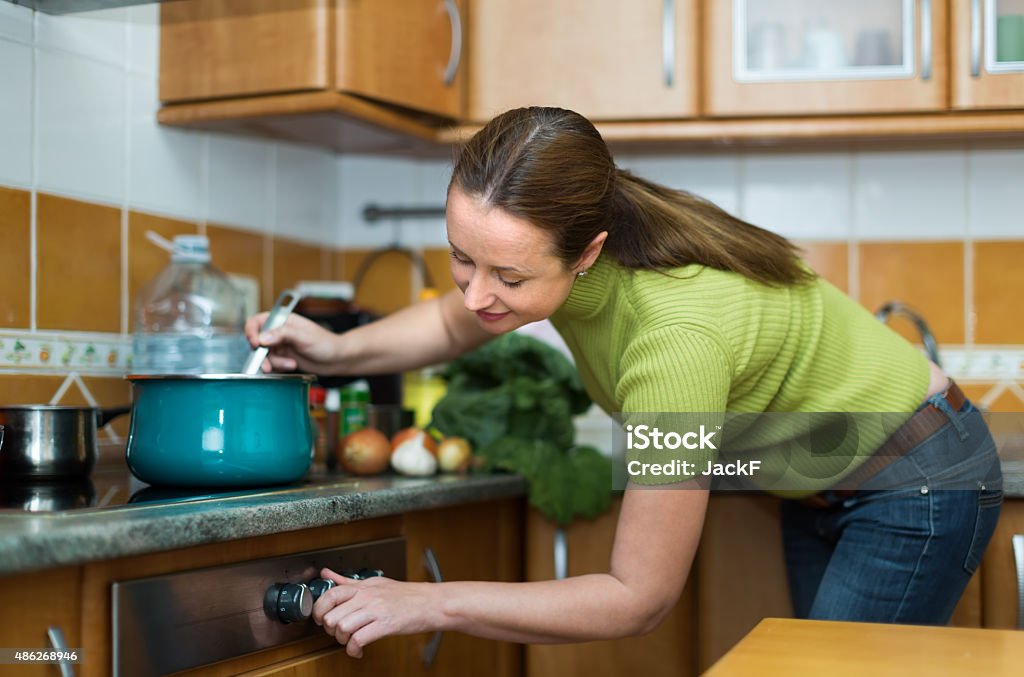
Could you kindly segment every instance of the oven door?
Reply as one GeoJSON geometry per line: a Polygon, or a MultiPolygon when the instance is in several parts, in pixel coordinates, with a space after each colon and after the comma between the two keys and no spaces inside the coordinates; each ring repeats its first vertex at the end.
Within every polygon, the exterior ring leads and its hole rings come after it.
{"type": "Polygon", "coordinates": [[[313,601],[326,587],[318,572],[325,567],[354,578],[381,575],[404,581],[406,573],[404,538],[390,539],[115,583],[112,587],[113,630],[113,674],[117,677],[144,677],[162,675],[229,659],[324,633],[309,616],[313,601]]]}

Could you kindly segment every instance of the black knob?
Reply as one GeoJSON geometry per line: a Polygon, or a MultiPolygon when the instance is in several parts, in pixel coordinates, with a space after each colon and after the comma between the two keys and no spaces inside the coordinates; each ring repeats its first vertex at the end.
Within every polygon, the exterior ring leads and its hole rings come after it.
{"type": "Polygon", "coordinates": [[[307,585],[294,583],[272,585],[267,591],[264,602],[264,608],[270,617],[286,624],[308,620],[312,612],[313,598],[307,585]]]}
{"type": "Polygon", "coordinates": [[[328,590],[334,587],[335,583],[328,579],[324,579],[317,579],[307,584],[307,586],[311,593],[314,603],[323,594],[328,590]]]}
{"type": "Polygon", "coordinates": [[[362,568],[357,573],[358,578],[362,579],[366,579],[372,577],[381,577],[384,575],[382,570],[376,569],[362,568]]]}

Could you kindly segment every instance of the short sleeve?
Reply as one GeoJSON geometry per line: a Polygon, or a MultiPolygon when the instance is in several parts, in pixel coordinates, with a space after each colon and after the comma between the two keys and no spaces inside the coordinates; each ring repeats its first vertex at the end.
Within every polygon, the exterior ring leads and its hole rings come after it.
{"type": "Polygon", "coordinates": [[[669,328],[645,335],[633,341],[624,353],[616,389],[616,400],[621,403],[626,445],[624,459],[625,479],[637,484],[666,484],[693,479],[717,458],[733,373],[732,362],[722,343],[706,335],[677,328],[669,328]]]}

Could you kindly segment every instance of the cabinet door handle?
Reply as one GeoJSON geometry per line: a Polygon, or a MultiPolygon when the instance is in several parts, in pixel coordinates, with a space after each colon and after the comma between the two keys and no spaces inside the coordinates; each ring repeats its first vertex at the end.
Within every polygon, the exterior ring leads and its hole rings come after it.
{"type": "MultiPolygon", "coordinates": [[[[62,631],[58,626],[50,626],[47,633],[52,647],[55,651],[62,652],[68,652],[67,644],[62,631]]],[[[74,677],[75,673],[73,664],[64,658],[59,659],[59,665],[61,677],[74,677]]]]}
{"type": "Polygon", "coordinates": [[[1012,538],[1012,545],[1016,575],[1017,589],[1017,629],[1024,629],[1024,534],[1015,534],[1012,538]]]}
{"type": "Polygon", "coordinates": [[[565,529],[558,527],[554,533],[553,545],[554,567],[554,573],[555,579],[565,579],[568,575],[568,548],[567,535],[565,529]]]}
{"type": "Polygon", "coordinates": [[[932,0],[921,0],[921,57],[922,61],[921,72],[921,80],[928,80],[931,78],[933,65],[933,23],[932,0]]]}
{"type": "MultiPolygon", "coordinates": [[[[435,660],[443,635],[443,631],[436,631],[424,649],[422,659],[424,667],[429,669],[435,660]]],[[[438,562],[432,549],[428,546],[424,549],[423,564],[435,583],[442,583],[443,579],[438,562]]]]}
{"type": "Polygon", "coordinates": [[[981,63],[982,28],[982,0],[971,0],[971,8],[970,59],[971,77],[980,77],[981,63]]]}
{"type": "Polygon", "coordinates": [[[663,0],[662,28],[663,48],[663,75],[665,87],[672,87],[675,79],[675,53],[676,45],[675,22],[675,0],[663,0]]]}
{"type": "Polygon", "coordinates": [[[445,69],[443,77],[443,81],[445,85],[451,85],[454,81],[461,61],[462,45],[463,44],[461,14],[455,0],[445,0],[445,7],[450,21],[452,34],[450,53],[448,63],[445,69]]]}

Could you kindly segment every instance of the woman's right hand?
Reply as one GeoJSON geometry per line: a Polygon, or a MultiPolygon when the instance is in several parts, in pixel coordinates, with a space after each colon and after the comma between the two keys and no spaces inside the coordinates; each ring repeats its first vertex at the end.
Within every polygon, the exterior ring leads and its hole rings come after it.
{"type": "Polygon", "coordinates": [[[339,336],[304,317],[293,314],[288,317],[284,325],[261,335],[260,330],[269,314],[265,312],[248,318],[245,328],[246,337],[252,347],[265,346],[270,349],[267,360],[263,364],[263,371],[291,371],[300,370],[304,372],[319,374],[335,373],[339,365],[338,344],[339,336]]]}

